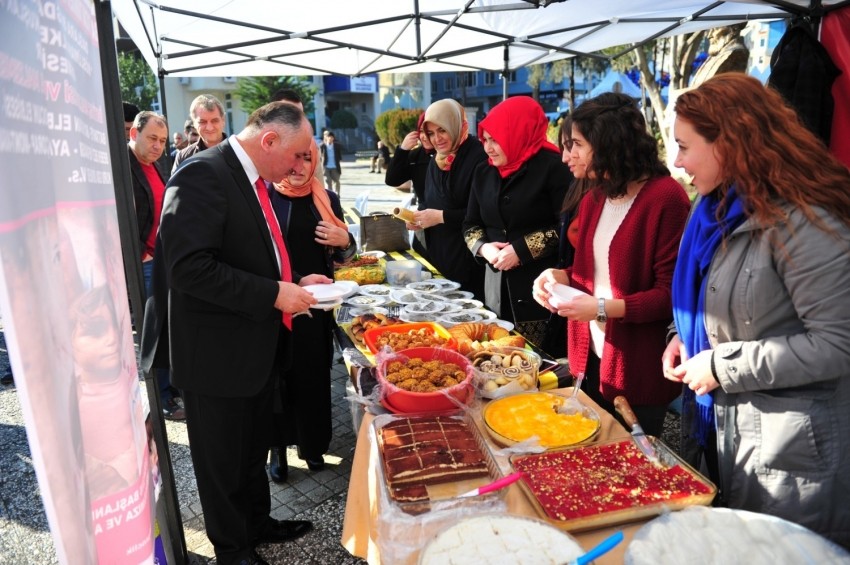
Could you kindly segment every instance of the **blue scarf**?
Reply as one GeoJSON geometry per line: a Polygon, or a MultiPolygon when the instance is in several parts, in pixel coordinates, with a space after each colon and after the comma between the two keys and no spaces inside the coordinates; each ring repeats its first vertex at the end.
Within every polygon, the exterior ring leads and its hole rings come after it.
{"type": "MultiPolygon", "coordinates": [[[[712,260],[722,241],[747,218],[734,185],[729,188],[725,200],[726,213],[719,223],[716,214],[720,201],[717,189],[704,197],[697,205],[684,231],[672,283],[672,297],[674,321],[680,338],[689,357],[710,348],[704,317],[707,275],[712,260]]],[[[696,416],[691,434],[703,448],[707,446],[709,435],[714,429],[713,394],[697,395],[685,386],[683,393],[683,408],[687,409],[696,403],[696,416]]]]}

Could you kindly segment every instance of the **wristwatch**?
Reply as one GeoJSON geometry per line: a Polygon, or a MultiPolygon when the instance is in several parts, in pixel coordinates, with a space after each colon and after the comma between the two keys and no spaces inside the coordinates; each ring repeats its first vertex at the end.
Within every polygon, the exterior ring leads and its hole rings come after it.
{"type": "Polygon", "coordinates": [[[598,298],[598,308],[597,312],[596,321],[600,323],[606,323],[608,318],[608,317],[605,311],[605,298],[598,298]]]}

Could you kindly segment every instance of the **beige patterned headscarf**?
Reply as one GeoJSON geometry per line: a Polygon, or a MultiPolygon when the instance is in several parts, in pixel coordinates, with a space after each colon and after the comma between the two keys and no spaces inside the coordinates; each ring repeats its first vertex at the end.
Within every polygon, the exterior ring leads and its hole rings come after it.
{"type": "Polygon", "coordinates": [[[422,128],[429,122],[445,130],[453,140],[450,151],[444,154],[438,152],[435,158],[437,165],[443,170],[449,170],[459,147],[468,137],[468,124],[463,106],[455,100],[449,99],[442,99],[433,103],[426,109],[422,128]]]}

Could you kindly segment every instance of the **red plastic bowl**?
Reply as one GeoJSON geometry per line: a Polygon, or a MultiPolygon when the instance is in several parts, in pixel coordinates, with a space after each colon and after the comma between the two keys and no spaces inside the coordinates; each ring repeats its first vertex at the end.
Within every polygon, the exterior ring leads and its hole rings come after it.
{"type": "Polygon", "coordinates": [[[448,396],[450,396],[462,405],[468,404],[474,397],[473,380],[474,369],[468,359],[455,351],[442,348],[414,348],[398,352],[380,360],[377,372],[377,376],[382,389],[381,400],[392,412],[400,413],[446,412],[459,409],[459,405],[448,396]],[[388,364],[400,358],[419,358],[426,361],[437,360],[458,365],[466,373],[466,377],[460,384],[435,392],[413,392],[402,389],[386,381],[385,377],[388,364]]]}

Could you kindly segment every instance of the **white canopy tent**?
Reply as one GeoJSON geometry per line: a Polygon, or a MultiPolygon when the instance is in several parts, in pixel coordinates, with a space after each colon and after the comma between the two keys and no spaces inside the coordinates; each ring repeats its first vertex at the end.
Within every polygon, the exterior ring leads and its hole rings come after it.
{"type": "Polygon", "coordinates": [[[315,0],[309,3],[281,2],[271,3],[248,0],[113,0],[112,9],[151,67],[161,76],[242,76],[334,74],[352,76],[384,72],[427,72],[482,69],[502,71],[583,54],[592,54],[612,45],[633,43],[756,19],[772,19],[820,12],[850,4],[850,0],[748,0],[732,2],[701,0],[398,0],[315,0]]]}

